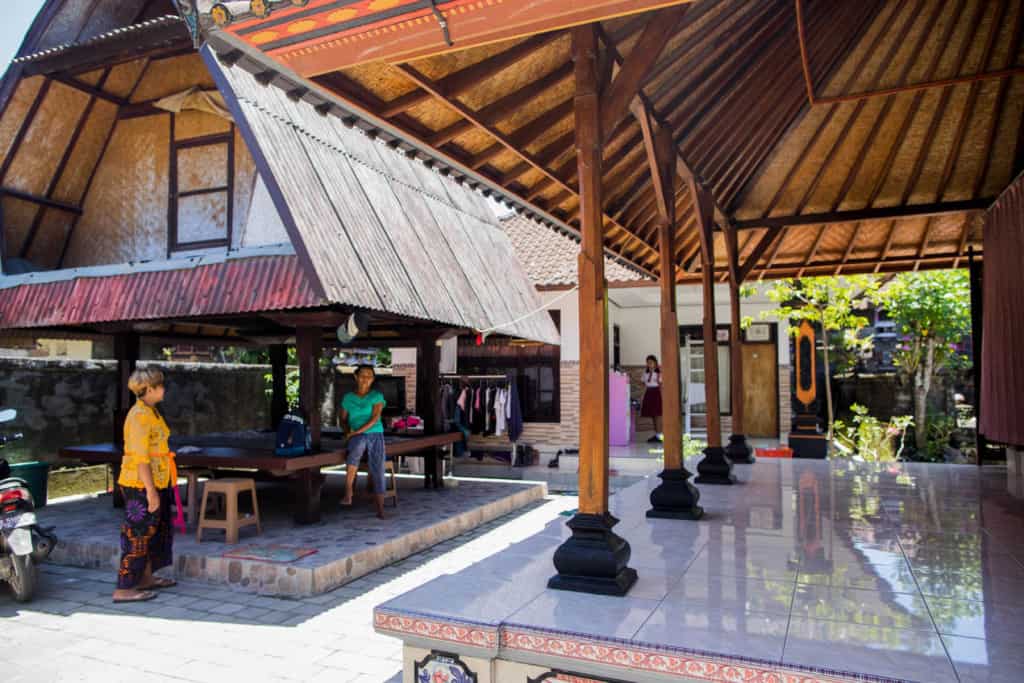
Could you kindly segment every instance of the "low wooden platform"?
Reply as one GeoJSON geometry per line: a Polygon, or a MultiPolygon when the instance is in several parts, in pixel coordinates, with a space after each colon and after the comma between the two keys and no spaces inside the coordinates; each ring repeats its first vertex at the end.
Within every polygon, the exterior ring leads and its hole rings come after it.
{"type": "MultiPolygon", "coordinates": [[[[294,491],[293,500],[295,521],[303,525],[320,521],[321,494],[324,480],[321,468],[342,465],[348,453],[343,441],[327,442],[331,446],[321,452],[299,457],[275,457],[273,449],[248,446],[215,445],[218,442],[230,442],[230,437],[195,437],[172,441],[172,448],[179,449],[186,445],[201,448],[199,452],[176,454],[178,469],[197,468],[212,470],[247,470],[267,475],[271,478],[288,478],[292,483],[294,491]]],[[[462,437],[456,433],[424,436],[386,436],[387,457],[424,457],[428,460],[423,482],[427,488],[443,488],[443,478],[437,474],[437,449],[453,443],[462,437]]],[[[107,464],[112,468],[115,481],[119,475],[123,453],[120,447],[111,443],[67,447],[60,450],[60,458],[94,464],[107,464]]],[[[120,496],[113,497],[115,508],[120,505],[120,496]]]]}

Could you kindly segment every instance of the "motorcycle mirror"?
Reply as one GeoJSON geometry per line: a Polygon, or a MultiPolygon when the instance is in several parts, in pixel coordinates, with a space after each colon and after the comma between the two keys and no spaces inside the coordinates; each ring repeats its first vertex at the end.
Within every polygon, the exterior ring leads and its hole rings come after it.
{"type": "Polygon", "coordinates": [[[4,410],[0,410],[0,423],[13,421],[16,418],[17,414],[16,410],[12,409],[8,409],[4,410]]]}

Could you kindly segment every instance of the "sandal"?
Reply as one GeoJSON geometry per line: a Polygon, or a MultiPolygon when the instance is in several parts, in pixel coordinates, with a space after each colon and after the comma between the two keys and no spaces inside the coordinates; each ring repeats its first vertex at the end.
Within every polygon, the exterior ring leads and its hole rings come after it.
{"type": "Polygon", "coordinates": [[[126,603],[143,602],[151,600],[157,597],[156,593],[146,590],[138,593],[135,597],[127,598],[113,598],[113,603],[126,603]]]}
{"type": "Polygon", "coordinates": [[[152,583],[146,586],[145,590],[150,590],[157,589],[155,590],[170,588],[176,586],[177,584],[176,580],[167,578],[153,577],[152,583]]]}

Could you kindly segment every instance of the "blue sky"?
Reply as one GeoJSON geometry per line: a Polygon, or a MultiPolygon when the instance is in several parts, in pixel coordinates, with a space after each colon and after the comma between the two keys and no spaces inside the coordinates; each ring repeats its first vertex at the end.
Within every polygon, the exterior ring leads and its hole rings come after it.
{"type": "Polygon", "coordinates": [[[44,0],[16,0],[5,2],[0,19],[0,72],[6,69],[20,46],[23,38],[44,0]]]}

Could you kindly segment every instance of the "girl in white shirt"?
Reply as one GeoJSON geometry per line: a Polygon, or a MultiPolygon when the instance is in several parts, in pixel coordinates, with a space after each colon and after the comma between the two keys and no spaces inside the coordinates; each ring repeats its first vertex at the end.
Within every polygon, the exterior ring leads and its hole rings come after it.
{"type": "Polygon", "coordinates": [[[641,417],[650,417],[654,428],[654,434],[648,441],[653,444],[661,441],[662,398],[661,391],[662,378],[657,356],[649,355],[646,360],[646,368],[643,373],[643,378],[645,389],[641,405],[641,417]]]}

